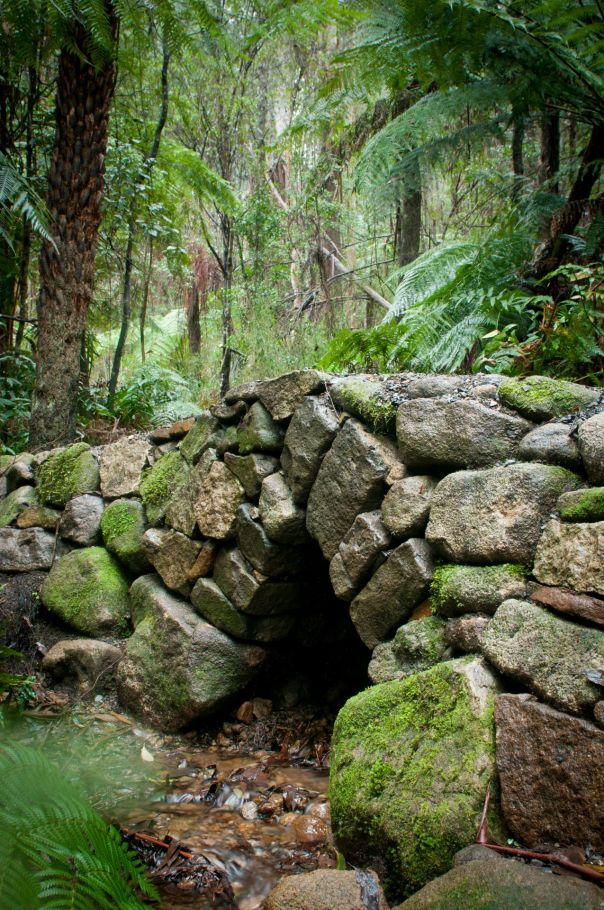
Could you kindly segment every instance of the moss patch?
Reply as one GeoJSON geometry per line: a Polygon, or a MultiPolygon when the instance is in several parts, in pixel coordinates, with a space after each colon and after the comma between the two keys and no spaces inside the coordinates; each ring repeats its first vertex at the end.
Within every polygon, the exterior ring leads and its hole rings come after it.
{"type": "Polygon", "coordinates": [[[55,562],[41,589],[41,599],[46,607],[75,629],[92,637],[109,632],[121,636],[128,634],[128,617],[129,613],[128,594],[128,581],[117,561],[103,547],[91,547],[72,551],[55,562]]]}
{"type": "Polygon", "coordinates": [[[83,443],[78,443],[59,453],[50,457],[37,469],[36,478],[38,497],[43,504],[63,507],[72,497],[85,492],[93,492],[99,489],[99,470],[98,465],[87,444],[83,443]]]}
{"type": "Polygon", "coordinates": [[[396,899],[413,892],[450,867],[454,853],[474,839],[487,786],[494,773],[494,730],[492,697],[480,712],[473,706],[464,670],[471,662],[465,659],[440,664],[422,673],[376,686],[352,698],[340,712],[335,723],[330,778],[330,791],[334,834],[348,860],[363,865],[379,863],[390,899],[396,899]]]}
{"type": "Polygon", "coordinates": [[[0,502],[0,528],[8,526],[24,511],[30,507],[37,505],[37,496],[34,487],[24,486],[16,489],[0,502]]]}
{"type": "Polygon", "coordinates": [[[558,501],[558,509],[561,517],[564,521],[575,522],[588,522],[604,520],[604,487],[595,487],[593,488],[574,491],[563,494],[558,501]]]}
{"type": "Polygon", "coordinates": [[[527,570],[522,565],[508,564],[492,566],[466,566],[451,564],[437,567],[433,576],[430,589],[430,599],[434,612],[445,617],[459,616],[468,613],[486,613],[493,614],[501,603],[510,597],[523,596],[526,590],[526,580],[527,570]]]}
{"type": "Polygon", "coordinates": [[[143,551],[142,538],[146,528],[143,506],[139,501],[125,499],[114,501],[107,506],[103,513],[100,526],[106,548],[134,573],[141,574],[150,569],[148,561],[143,551]]]}
{"type": "Polygon", "coordinates": [[[149,524],[154,525],[159,523],[163,518],[171,498],[186,482],[189,472],[189,467],[178,450],[165,455],[147,471],[140,486],[140,491],[149,524]]]}
{"type": "Polygon", "coordinates": [[[180,451],[183,456],[189,465],[193,465],[197,463],[205,450],[209,447],[216,444],[221,438],[219,422],[211,415],[209,411],[204,411],[196,420],[194,426],[184,438],[180,444],[180,451]]]}
{"type": "Polygon", "coordinates": [[[533,376],[523,379],[507,378],[500,384],[498,392],[500,402],[516,410],[527,418],[540,421],[562,416],[586,408],[600,398],[598,392],[575,383],[541,376],[533,376]]]}
{"type": "Polygon", "coordinates": [[[349,377],[334,386],[332,395],[337,406],[345,410],[364,421],[374,432],[387,434],[394,437],[396,433],[396,426],[397,406],[380,394],[382,388],[381,384],[358,377],[349,377]]]}

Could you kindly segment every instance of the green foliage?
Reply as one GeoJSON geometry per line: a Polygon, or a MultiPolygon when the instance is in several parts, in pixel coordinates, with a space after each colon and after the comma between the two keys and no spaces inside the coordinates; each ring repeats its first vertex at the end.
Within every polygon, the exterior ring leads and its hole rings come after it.
{"type": "Polygon", "coordinates": [[[1,441],[3,451],[13,454],[24,449],[27,443],[28,433],[28,424],[31,406],[31,397],[35,373],[35,364],[31,357],[17,352],[8,352],[0,356],[0,413],[2,421],[1,441]]]}
{"type": "Polygon", "coordinates": [[[393,351],[401,341],[404,330],[394,321],[389,321],[373,328],[362,330],[341,329],[330,344],[327,351],[317,364],[319,369],[338,371],[342,370],[358,372],[384,372],[389,369],[393,351]]]}
{"type": "Polygon", "coordinates": [[[0,149],[0,236],[13,250],[13,235],[24,217],[36,234],[47,240],[52,241],[48,223],[48,214],[42,200],[36,192],[31,181],[26,179],[19,171],[14,161],[0,149]]]}
{"type": "Polygon", "coordinates": [[[150,899],[158,898],[155,890],[146,879],[141,864],[131,853],[116,829],[107,825],[73,784],[66,782],[63,776],[40,752],[22,745],[4,743],[0,748],[0,774],[3,784],[0,798],[0,905],[25,910],[66,910],[69,906],[81,910],[115,910],[136,910],[145,906],[135,893],[135,889],[150,899]]]}

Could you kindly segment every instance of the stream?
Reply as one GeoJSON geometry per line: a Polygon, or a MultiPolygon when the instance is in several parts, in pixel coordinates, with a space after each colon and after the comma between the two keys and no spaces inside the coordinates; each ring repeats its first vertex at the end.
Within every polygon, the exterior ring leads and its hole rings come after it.
{"type": "Polygon", "coordinates": [[[214,730],[167,736],[145,728],[98,696],[95,703],[57,711],[54,707],[33,711],[13,723],[8,734],[22,742],[41,747],[64,773],[83,787],[94,805],[106,818],[126,830],[161,893],[160,910],[176,910],[183,907],[257,910],[282,875],[336,866],[337,856],[331,842],[328,797],[328,740],[330,721],[312,716],[268,715],[247,723],[224,723],[214,730]],[[151,844],[151,839],[168,845],[168,849],[151,844]]]}

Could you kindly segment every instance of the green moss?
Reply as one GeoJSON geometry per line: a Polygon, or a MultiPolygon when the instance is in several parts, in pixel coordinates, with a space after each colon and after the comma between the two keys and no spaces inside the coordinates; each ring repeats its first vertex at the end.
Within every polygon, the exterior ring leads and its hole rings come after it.
{"type": "Polygon", "coordinates": [[[604,487],[598,487],[563,493],[558,502],[558,509],[563,520],[571,522],[588,522],[604,520],[604,487]]]}
{"type": "Polygon", "coordinates": [[[41,589],[41,599],[45,606],[78,631],[93,636],[109,632],[120,635],[128,634],[128,581],[116,560],[103,547],[90,547],[72,551],[55,562],[41,589]]]}
{"type": "Polygon", "coordinates": [[[37,498],[36,491],[33,487],[27,486],[17,488],[17,489],[7,495],[0,503],[0,528],[5,527],[10,524],[24,511],[29,507],[37,505],[37,498]]]}
{"type": "Polygon", "coordinates": [[[396,436],[396,424],[397,406],[379,395],[380,387],[374,383],[360,378],[349,377],[342,384],[337,387],[336,397],[338,406],[348,411],[365,422],[374,432],[396,436]]]}
{"type": "Polygon", "coordinates": [[[140,486],[140,491],[148,520],[151,525],[158,524],[162,519],[171,498],[185,483],[189,473],[189,469],[184,459],[177,450],[162,457],[147,471],[140,486]]]}
{"type": "Polygon", "coordinates": [[[478,612],[494,613],[501,602],[509,597],[520,596],[525,594],[527,570],[523,565],[506,564],[491,566],[469,566],[450,564],[438,566],[435,571],[430,585],[430,600],[435,613],[447,617],[478,612]]]}
{"type": "Polygon", "coordinates": [[[132,571],[139,574],[149,569],[149,564],[143,552],[142,539],[146,528],[142,504],[136,500],[115,500],[107,506],[103,513],[100,526],[105,547],[132,571]]]}
{"type": "Polygon", "coordinates": [[[529,418],[535,420],[546,420],[580,410],[594,403],[600,395],[597,391],[574,383],[542,376],[531,376],[523,379],[507,378],[500,384],[498,392],[500,401],[529,418]]]}
{"type": "Polygon", "coordinates": [[[450,867],[454,852],[474,839],[486,788],[494,769],[494,728],[492,700],[479,717],[473,709],[460,666],[467,661],[441,663],[426,672],[373,687],[350,700],[339,713],[334,730],[330,791],[334,832],[347,858],[363,864],[375,856],[386,856],[386,883],[390,898],[399,898],[412,892],[450,867]]]}
{"type": "Polygon", "coordinates": [[[444,632],[445,624],[443,620],[435,616],[428,616],[407,623],[398,629],[392,643],[392,651],[399,664],[400,670],[409,673],[427,669],[442,660],[446,647],[444,632]]]}
{"type": "Polygon", "coordinates": [[[99,490],[99,466],[90,451],[90,446],[84,443],[78,443],[55,455],[51,456],[37,469],[36,476],[37,491],[40,500],[43,504],[63,507],[72,498],[81,493],[99,490]]]}
{"type": "Polygon", "coordinates": [[[220,438],[220,426],[217,420],[213,418],[209,411],[204,411],[196,420],[194,425],[187,435],[185,436],[180,445],[180,451],[183,456],[190,466],[197,463],[205,450],[212,445],[215,445],[220,438]]]}

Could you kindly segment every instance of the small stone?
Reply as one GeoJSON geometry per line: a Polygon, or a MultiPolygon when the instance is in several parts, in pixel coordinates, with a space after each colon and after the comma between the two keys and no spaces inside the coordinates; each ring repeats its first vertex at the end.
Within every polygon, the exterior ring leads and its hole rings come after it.
{"type": "Polygon", "coordinates": [[[384,641],[410,614],[426,595],[434,567],[430,546],[422,539],[412,539],[402,544],[392,552],[353,601],[350,608],[350,615],[360,637],[368,648],[373,649],[380,641],[384,641]]]}
{"type": "Polygon", "coordinates": [[[522,565],[503,564],[498,566],[478,566],[440,565],[435,569],[430,590],[431,603],[435,612],[442,616],[449,617],[459,616],[468,613],[481,613],[494,614],[502,602],[511,598],[524,597],[527,591],[526,571],[522,565]]]}
{"type": "Polygon", "coordinates": [[[191,602],[196,612],[214,626],[227,634],[237,638],[246,639],[250,633],[250,624],[248,618],[238,611],[215,582],[211,579],[201,578],[195,583],[190,596],[191,602]]]}
{"type": "Polygon", "coordinates": [[[252,452],[256,452],[279,455],[283,447],[284,431],[273,419],[268,411],[259,401],[252,406],[239,425],[237,432],[237,438],[240,454],[245,455],[252,452]]]}
{"type": "Polygon", "coordinates": [[[141,502],[135,499],[117,499],[108,504],[101,517],[100,527],[105,547],[111,553],[132,572],[136,574],[141,574],[150,570],[150,566],[143,549],[143,538],[146,528],[144,509],[141,502]]]}
{"type": "Polygon", "coordinates": [[[600,700],[594,707],[594,718],[596,722],[602,727],[604,727],[604,700],[600,700]]]}
{"type": "Polygon", "coordinates": [[[254,717],[258,720],[266,719],[273,712],[273,704],[271,700],[265,698],[257,697],[253,699],[253,711],[254,717]]]}
{"type": "Polygon", "coordinates": [[[298,584],[270,579],[254,570],[238,549],[224,549],[219,553],[214,570],[214,580],[236,608],[249,615],[264,616],[288,612],[299,609],[301,605],[301,592],[298,584]]]}
{"type": "Polygon", "coordinates": [[[224,424],[229,424],[238,423],[247,411],[247,404],[243,401],[239,400],[230,405],[223,401],[209,408],[211,415],[224,424]]]}
{"type": "Polygon", "coordinates": [[[14,458],[5,470],[5,476],[7,484],[7,490],[9,493],[21,486],[34,484],[35,480],[34,468],[35,462],[34,456],[29,453],[22,453],[14,457],[14,458]]]}
{"type": "Polygon", "coordinates": [[[207,540],[201,543],[200,549],[197,557],[187,574],[188,581],[194,584],[199,578],[206,577],[212,574],[218,550],[218,546],[215,541],[207,540]]]}
{"type": "Polygon", "coordinates": [[[151,432],[149,437],[152,442],[158,445],[164,444],[170,440],[170,429],[167,425],[163,427],[157,427],[151,432]]]}
{"type": "Polygon", "coordinates": [[[577,442],[573,439],[574,428],[572,424],[550,423],[535,428],[522,439],[517,452],[517,457],[524,461],[534,461],[547,464],[558,465],[574,471],[581,469],[581,459],[577,442]]]}
{"type": "Polygon", "coordinates": [[[259,399],[274,419],[278,421],[287,420],[302,403],[306,396],[323,391],[324,387],[324,377],[316,371],[310,370],[300,370],[284,374],[276,378],[259,382],[257,386],[257,394],[259,399]]]}
{"type": "Polygon", "coordinates": [[[90,450],[90,446],[84,443],[77,443],[55,454],[52,454],[35,469],[37,492],[40,501],[45,505],[64,507],[67,502],[78,494],[98,491],[100,478],[98,465],[90,450]]]}
{"type": "Polygon", "coordinates": [[[195,508],[196,517],[200,531],[204,536],[224,540],[234,536],[237,511],[245,496],[242,485],[223,462],[215,461],[211,466],[202,483],[195,508]]]}
{"type": "Polygon", "coordinates": [[[189,465],[196,465],[203,453],[209,448],[215,448],[220,435],[220,424],[208,411],[204,411],[196,420],[190,431],[180,443],[180,453],[189,465]]]}
{"type": "Polygon", "coordinates": [[[438,481],[431,477],[423,475],[414,475],[396,482],[390,488],[382,504],[382,517],[386,527],[395,538],[402,539],[418,536],[422,534],[428,522],[432,497],[438,481]]]}
{"type": "Polygon", "coordinates": [[[520,379],[507,377],[499,386],[499,399],[504,404],[532,420],[543,421],[562,416],[588,407],[599,399],[599,392],[581,385],[563,380],[558,380],[543,376],[530,376],[520,379]]]}
{"type": "Polygon", "coordinates": [[[604,813],[604,777],[602,773],[602,756],[604,752],[604,732],[588,721],[570,716],[541,703],[531,696],[506,694],[496,697],[497,765],[501,790],[501,800],[504,817],[512,835],[531,849],[542,843],[588,845],[596,851],[604,851],[604,831],[601,824],[604,813]]]}
{"type": "Polygon", "coordinates": [[[240,705],[235,714],[237,720],[247,725],[251,723],[253,719],[253,703],[250,701],[245,701],[240,705]]]}
{"type": "Polygon", "coordinates": [[[294,821],[292,826],[297,842],[301,844],[312,845],[322,843],[326,840],[328,831],[326,823],[322,819],[309,815],[301,815],[294,821]]]}
{"type": "Polygon", "coordinates": [[[260,493],[263,480],[278,470],[278,460],[272,456],[257,454],[252,454],[245,456],[238,456],[231,453],[225,453],[224,460],[230,471],[238,478],[244,489],[247,498],[256,501],[260,493]]]}
{"type": "Polygon", "coordinates": [[[604,661],[604,632],[570,622],[533,603],[517,600],[508,600],[501,605],[487,627],[482,642],[483,653],[499,671],[528,686],[533,692],[552,705],[573,714],[579,714],[590,711],[600,696],[598,688],[587,680],[583,671],[604,661]]]}
{"type": "Polygon", "coordinates": [[[58,642],[49,649],[42,662],[42,669],[58,680],[75,677],[79,687],[88,693],[105,691],[111,687],[117,665],[122,655],[120,648],[103,641],[88,639],[72,639],[58,642]]]}
{"type": "Polygon", "coordinates": [[[397,435],[401,460],[410,468],[458,468],[490,466],[515,456],[521,440],[533,426],[522,418],[495,410],[476,400],[466,399],[451,402],[437,397],[406,401],[399,407],[397,418],[397,435]]]}
{"type": "Polygon", "coordinates": [[[169,426],[169,434],[171,439],[177,440],[187,435],[193,428],[195,426],[196,420],[195,415],[187,418],[176,421],[169,426]]]}
{"type": "Polygon", "coordinates": [[[191,591],[191,583],[189,573],[199,554],[202,543],[192,540],[179,532],[169,529],[151,528],[144,533],[142,541],[144,554],[170,590],[174,590],[186,597],[191,591]]]}
{"type": "Polygon", "coordinates": [[[21,513],[33,506],[37,507],[38,503],[38,499],[35,488],[30,486],[22,486],[15,489],[0,501],[0,528],[6,527],[15,521],[21,513]]]}
{"type": "Polygon", "coordinates": [[[270,539],[277,543],[284,544],[302,544],[307,540],[306,525],[306,516],[304,510],[295,503],[290,489],[281,473],[274,473],[264,479],[261,490],[259,508],[261,521],[270,539]]]}
{"type": "Polygon", "coordinates": [[[312,872],[285,876],[267,897],[264,905],[264,910],[367,910],[368,906],[375,910],[387,910],[387,905],[376,875],[372,872],[348,871],[329,869],[319,869],[312,872]]]}
{"type": "Polygon", "coordinates": [[[562,519],[569,522],[594,522],[604,520],[604,487],[594,487],[562,494],[558,501],[557,507],[562,519]]]}
{"type": "Polygon", "coordinates": [[[347,601],[351,601],[368,579],[380,556],[391,544],[390,534],[383,522],[379,510],[358,515],[330,563],[330,577],[336,596],[347,601]]]}
{"type": "Polygon", "coordinates": [[[445,641],[448,646],[463,653],[481,653],[484,635],[490,620],[489,616],[475,614],[468,616],[461,616],[447,621],[445,628],[445,641]]]}
{"type": "Polygon", "coordinates": [[[255,518],[253,508],[246,504],[239,508],[237,515],[236,530],[238,546],[245,557],[255,569],[264,575],[276,578],[281,578],[298,574],[304,565],[305,552],[303,548],[279,545],[270,540],[263,527],[255,518]]]}
{"type": "Polygon", "coordinates": [[[147,439],[135,436],[121,438],[116,442],[103,447],[101,451],[100,462],[100,481],[102,495],[106,498],[118,498],[133,495],[138,495],[144,469],[149,462],[151,453],[151,447],[147,439]]]}
{"type": "Polygon", "coordinates": [[[50,569],[55,555],[55,534],[35,527],[23,530],[5,527],[0,529],[0,572],[25,572],[50,569]]]}
{"type": "Polygon", "coordinates": [[[332,404],[314,397],[307,397],[294,414],[286,432],[281,460],[284,473],[297,504],[304,505],[307,500],[324,456],[330,447],[340,426],[337,414],[332,404]]]}
{"type": "Polygon", "coordinates": [[[548,585],[568,587],[580,592],[604,595],[604,521],[592,523],[570,524],[560,522],[554,519],[547,524],[539,540],[535,556],[534,575],[541,582],[548,585]]]}
{"type": "Polygon", "coordinates": [[[59,524],[59,533],[62,538],[78,545],[91,546],[100,541],[100,526],[104,508],[104,503],[102,498],[93,494],[83,494],[72,499],[67,503],[59,524]]]}
{"type": "Polygon", "coordinates": [[[371,659],[368,666],[367,672],[370,679],[373,684],[378,684],[402,678],[402,673],[398,661],[393,652],[392,645],[392,641],[379,643],[373,650],[371,659]]]}
{"type": "Polygon", "coordinates": [[[530,592],[530,599],[538,603],[546,605],[558,612],[571,615],[604,627],[604,600],[575,592],[571,590],[557,587],[550,587],[538,586],[532,588],[530,592]]]}
{"type": "Polygon", "coordinates": [[[589,481],[593,484],[604,485],[604,413],[600,413],[590,418],[580,425],[578,433],[579,447],[589,481]]]}
{"type": "Polygon", "coordinates": [[[395,634],[392,644],[392,650],[395,657],[403,674],[407,675],[427,669],[444,659],[447,646],[444,635],[445,624],[443,620],[434,616],[408,622],[400,627],[395,634]]]}
{"type": "Polygon", "coordinates": [[[17,527],[23,529],[37,527],[49,530],[56,530],[61,516],[61,512],[43,506],[35,505],[26,508],[17,518],[16,523],[17,527]]]}

